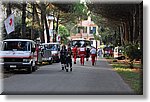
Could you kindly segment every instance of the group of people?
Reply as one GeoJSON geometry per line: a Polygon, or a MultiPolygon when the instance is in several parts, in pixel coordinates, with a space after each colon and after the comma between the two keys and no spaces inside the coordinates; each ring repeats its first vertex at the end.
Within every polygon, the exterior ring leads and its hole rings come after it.
{"type": "Polygon", "coordinates": [[[95,63],[95,58],[97,53],[96,52],[96,48],[92,47],[90,50],[90,48],[86,48],[83,44],[78,50],[76,45],[73,49],[74,65],[75,63],[76,65],[76,58],[79,57],[80,57],[80,61],[81,65],[84,65],[84,59],[85,57],[87,62],[88,61],[91,54],[92,62],[93,67],[95,63]]]}
{"type": "Polygon", "coordinates": [[[69,70],[68,68],[70,68],[70,71],[72,71],[72,59],[71,55],[72,57],[72,52],[70,46],[67,50],[66,47],[67,46],[63,45],[61,50],[60,53],[60,59],[62,70],[64,70],[65,69],[67,73],[69,70]]]}
{"type": "Polygon", "coordinates": [[[74,59],[74,64],[76,64],[76,60],[78,56],[80,59],[81,66],[82,64],[84,67],[84,60],[86,57],[86,61],[88,61],[90,56],[91,56],[92,65],[94,66],[95,65],[95,61],[97,54],[96,48],[92,47],[90,50],[90,48],[86,48],[83,44],[80,48],[77,48],[77,45],[73,47],[73,48],[72,50],[69,46],[67,49],[65,45],[63,45],[61,50],[60,53],[60,59],[62,70],[66,70],[67,73],[69,71],[69,67],[71,72],[72,70],[72,56],[74,59]]]}

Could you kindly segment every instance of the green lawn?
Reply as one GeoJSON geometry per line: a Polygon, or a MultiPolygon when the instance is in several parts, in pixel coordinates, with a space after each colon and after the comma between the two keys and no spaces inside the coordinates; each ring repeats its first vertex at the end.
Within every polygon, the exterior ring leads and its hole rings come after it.
{"type": "MultiPolygon", "coordinates": [[[[143,94],[143,89],[142,91],[143,87],[142,89],[143,86],[143,84],[142,81],[143,83],[142,77],[143,79],[142,74],[142,70],[139,68],[130,69],[128,65],[124,63],[120,63],[111,61],[111,63],[110,63],[116,72],[118,72],[118,73],[123,79],[135,92],[135,94],[139,94],[139,95],[143,94]]],[[[136,66],[137,68],[137,65],[134,66],[136,66]]],[[[139,64],[138,67],[139,65],[140,66],[139,64]]]]}

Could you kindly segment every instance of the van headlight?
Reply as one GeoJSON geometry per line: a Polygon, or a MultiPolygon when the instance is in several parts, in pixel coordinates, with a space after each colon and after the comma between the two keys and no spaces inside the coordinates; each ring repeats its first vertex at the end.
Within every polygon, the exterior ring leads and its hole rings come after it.
{"type": "Polygon", "coordinates": [[[23,62],[30,62],[31,59],[23,59],[23,62]]]}
{"type": "Polygon", "coordinates": [[[2,58],[0,58],[0,62],[3,62],[5,60],[2,58]]]}

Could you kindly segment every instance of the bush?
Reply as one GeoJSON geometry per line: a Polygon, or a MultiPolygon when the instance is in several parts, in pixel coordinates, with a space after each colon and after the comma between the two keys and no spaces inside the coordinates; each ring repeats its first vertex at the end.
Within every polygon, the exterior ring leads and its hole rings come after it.
{"type": "Polygon", "coordinates": [[[129,43],[131,44],[127,44],[125,47],[124,54],[130,59],[130,63],[129,63],[131,68],[133,68],[133,61],[139,59],[141,59],[142,55],[141,53],[141,49],[139,49],[139,45],[137,44],[129,43]]]}

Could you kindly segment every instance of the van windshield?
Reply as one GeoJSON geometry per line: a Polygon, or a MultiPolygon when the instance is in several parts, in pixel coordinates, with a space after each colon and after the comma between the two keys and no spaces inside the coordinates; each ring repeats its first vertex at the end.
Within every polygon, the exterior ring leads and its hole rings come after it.
{"type": "Polygon", "coordinates": [[[3,44],[3,49],[1,50],[8,51],[30,51],[30,42],[26,41],[4,41],[3,44]]]}
{"type": "Polygon", "coordinates": [[[49,44],[45,45],[46,50],[47,49],[50,49],[52,51],[58,51],[60,49],[60,45],[58,44],[49,44]]]}

